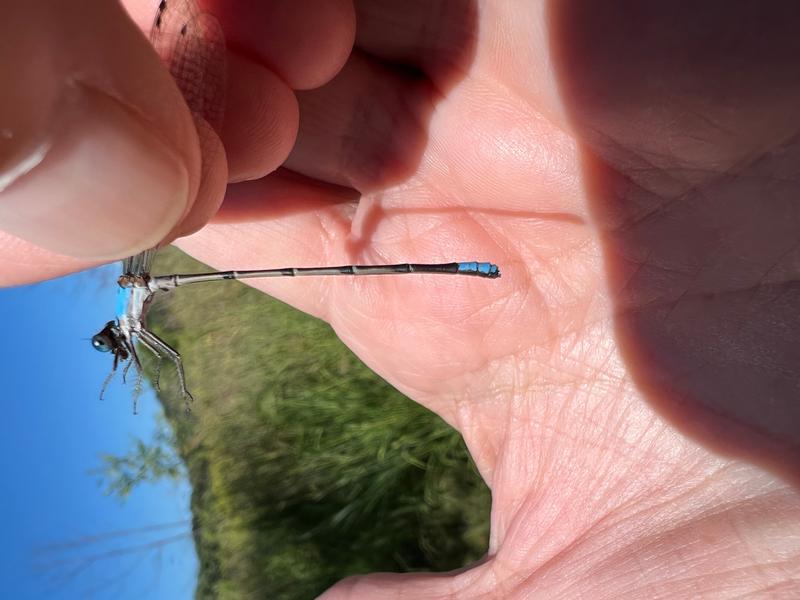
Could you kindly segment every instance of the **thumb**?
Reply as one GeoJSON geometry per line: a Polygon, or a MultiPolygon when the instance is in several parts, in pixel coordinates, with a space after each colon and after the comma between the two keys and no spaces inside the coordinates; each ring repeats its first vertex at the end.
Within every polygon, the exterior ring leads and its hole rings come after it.
{"type": "Polygon", "coordinates": [[[4,3],[0,20],[0,156],[0,229],[46,250],[91,261],[124,257],[161,241],[186,216],[200,179],[199,153],[195,126],[175,85],[147,41],[117,3],[104,0],[69,2],[37,0],[21,3],[4,3]]]}

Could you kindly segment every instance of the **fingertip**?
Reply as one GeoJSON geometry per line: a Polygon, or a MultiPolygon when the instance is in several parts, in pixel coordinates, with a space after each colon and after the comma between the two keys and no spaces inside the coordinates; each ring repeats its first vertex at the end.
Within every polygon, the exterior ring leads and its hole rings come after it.
{"type": "Polygon", "coordinates": [[[326,84],[338,74],[346,63],[352,52],[356,33],[356,13],[351,0],[318,0],[310,9],[317,13],[316,18],[305,23],[308,30],[304,43],[311,56],[304,58],[295,46],[294,62],[289,63],[299,75],[293,88],[299,90],[315,89],[326,84]]]}
{"type": "Polygon", "coordinates": [[[210,9],[222,22],[229,47],[275,71],[292,89],[311,89],[323,85],[335,76],[346,62],[352,50],[356,28],[355,10],[351,0],[300,0],[296,2],[264,2],[257,0],[230,0],[212,5],[210,9]]]}
{"type": "Polygon", "coordinates": [[[230,182],[237,182],[258,179],[276,170],[286,159],[294,146],[299,126],[299,109],[296,97],[291,89],[275,74],[268,69],[244,57],[229,52],[228,64],[229,69],[227,103],[228,109],[221,136],[227,153],[230,182]]]}
{"type": "Polygon", "coordinates": [[[83,84],[73,82],[66,85],[61,100],[54,105],[52,116],[39,144],[33,148],[22,169],[6,171],[0,195],[0,226],[6,231],[53,252],[83,259],[98,260],[119,258],[156,244],[180,219],[189,202],[189,179],[187,169],[180,155],[163,140],[152,133],[150,125],[141,121],[136,113],[107,94],[83,84]]]}
{"type": "Polygon", "coordinates": [[[185,214],[178,224],[163,240],[159,240],[162,244],[172,242],[176,237],[189,235],[201,229],[217,212],[224,198],[229,176],[226,149],[212,126],[202,118],[196,117],[195,121],[199,137],[203,140],[202,147],[202,161],[201,184],[189,211],[185,214]]]}
{"type": "Polygon", "coordinates": [[[80,257],[88,261],[108,260],[126,256],[158,243],[187,214],[200,180],[197,132],[176,86],[149,44],[117,3],[87,0],[85,11],[76,11],[67,3],[11,3],[0,22],[1,37],[13,52],[0,53],[0,115],[0,229],[54,254],[80,257]],[[45,33],[23,26],[31,22],[42,22],[45,33]]]}

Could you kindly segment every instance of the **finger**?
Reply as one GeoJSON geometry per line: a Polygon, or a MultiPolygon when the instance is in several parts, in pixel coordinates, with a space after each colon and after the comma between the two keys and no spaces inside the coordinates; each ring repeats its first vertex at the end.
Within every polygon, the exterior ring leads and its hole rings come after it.
{"type": "Polygon", "coordinates": [[[299,110],[296,98],[291,89],[271,71],[246,58],[229,52],[228,61],[228,78],[227,111],[229,116],[225,119],[221,135],[228,160],[229,179],[234,182],[260,178],[278,168],[287,158],[296,140],[299,117],[299,110]]]}
{"type": "MultiPolygon", "coordinates": [[[[254,180],[272,171],[284,162],[297,136],[298,111],[297,102],[290,87],[264,63],[270,64],[287,79],[301,86],[317,77],[321,83],[338,71],[350,50],[354,28],[353,11],[349,1],[317,3],[306,0],[303,6],[294,5],[287,10],[280,4],[272,6],[240,0],[235,2],[218,3],[207,1],[200,4],[221,20],[229,47],[239,51],[229,51],[227,55],[228,81],[226,115],[221,133],[228,161],[230,181],[254,180]],[[275,27],[276,35],[262,25],[266,22],[275,27]]],[[[219,194],[200,194],[190,216],[173,234],[186,234],[200,227],[217,210],[219,194]]],[[[144,30],[151,21],[156,0],[132,0],[129,10],[144,30]]],[[[203,191],[218,189],[204,181],[203,191]]]]}
{"type": "Polygon", "coordinates": [[[435,103],[455,78],[462,76],[474,51],[477,22],[475,5],[473,1],[417,0],[407,3],[361,0],[356,3],[358,25],[356,41],[358,53],[354,53],[341,73],[324,88],[301,94],[301,128],[296,146],[286,165],[303,174],[339,185],[351,186],[362,191],[368,191],[401,181],[415,169],[427,140],[427,125],[435,103]]]}
{"type": "Polygon", "coordinates": [[[473,54],[477,33],[477,8],[474,0],[409,0],[402,2],[391,0],[356,0],[355,5],[358,25],[355,44],[358,49],[380,59],[390,62],[415,67],[424,73],[440,87],[446,84],[448,75],[462,70],[473,54]]]}
{"type": "Polygon", "coordinates": [[[6,3],[0,25],[0,114],[3,118],[0,140],[0,229],[49,251],[90,260],[121,258],[158,243],[188,212],[201,178],[196,128],[175,85],[144,38],[116,3],[87,0],[82,11],[75,11],[70,4],[48,2],[6,3]],[[47,23],[48,36],[27,25],[32,22],[47,23]],[[26,68],[20,68],[19,57],[24,55],[26,68]]]}
{"type": "Polygon", "coordinates": [[[351,51],[355,30],[355,15],[351,0],[297,0],[293,2],[249,0],[207,2],[207,7],[222,21],[229,48],[268,67],[276,73],[293,89],[306,89],[317,87],[328,81],[341,69],[351,51]]]}
{"type": "Polygon", "coordinates": [[[340,74],[323,88],[299,94],[300,110],[300,128],[296,144],[286,163],[287,167],[304,175],[332,183],[366,191],[400,180],[415,169],[427,141],[425,125],[432,111],[434,90],[426,81],[404,75],[368,57],[354,53],[340,74]]]}
{"type": "Polygon", "coordinates": [[[272,219],[278,219],[300,213],[322,210],[340,204],[348,204],[355,205],[360,195],[352,189],[336,186],[303,176],[286,169],[279,169],[277,172],[261,179],[232,185],[228,187],[224,203],[212,220],[215,224],[242,223],[272,219]]]}
{"type": "Polygon", "coordinates": [[[184,217],[161,241],[161,245],[171,242],[176,238],[194,233],[205,225],[218,210],[223,200],[228,180],[228,171],[225,151],[216,131],[201,117],[195,116],[194,121],[200,142],[200,147],[202,151],[201,184],[188,213],[184,217]]]}

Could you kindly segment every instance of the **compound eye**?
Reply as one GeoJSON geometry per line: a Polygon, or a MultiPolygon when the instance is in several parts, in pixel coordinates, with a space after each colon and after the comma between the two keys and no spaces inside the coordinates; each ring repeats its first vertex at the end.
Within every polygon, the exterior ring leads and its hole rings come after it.
{"type": "Polygon", "coordinates": [[[107,336],[102,334],[98,334],[92,337],[92,345],[97,351],[102,352],[107,352],[111,351],[113,345],[112,340],[107,336]]]}

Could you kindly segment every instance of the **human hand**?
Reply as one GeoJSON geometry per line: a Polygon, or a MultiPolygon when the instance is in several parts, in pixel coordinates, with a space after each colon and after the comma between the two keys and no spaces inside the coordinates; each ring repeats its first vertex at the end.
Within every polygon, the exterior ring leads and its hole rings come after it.
{"type": "MultiPolygon", "coordinates": [[[[389,325],[369,329],[386,304],[369,311],[358,296],[327,304],[338,332],[375,368],[460,430],[493,496],[490,549],[486,562],[453,575],[385,575],[351,579],[334,588],[325,598],[724,597],[731,595],[777,596],[798,594],[798,494],[763,468],[797,483],[798,465],[798,271],[798,115],[796,10],[778,3],[746,7],[566,1],[538,5],[538,12],[514,3],[481,4],[476,52],[463,78],[437,107],[421,166],[400,188],[382,192],[381,205],[406,206],[421,197],[455,197],[469,208],[472,228],[463,237],[500,264],[504,278],[496,285],[446,293],[389,325]],[[446,310],[453,313],[433,322],[413,317],[446,310]]],[[[423,221],[407,231],[448,231],[423,221]]],[[[400,289],[387,300],[428,295],[400,289]]]]}
{"type": "MultiPolygon", "coordinates": [[[[233,186],[213,223],[178,244],[216,268],[465,259],[492,260],[500,264],[503,279],[413,278],[259,282],[254,285],[325,319],[368,364],[404,392],[443,416],[461,432],[493,495],[491,543],[487,560],[458,574],[366,576],[343,581],[325,598],[438,597],[690,597],[796,591],[798,499],[796,491],[750,461],[759,461],[793,480],[797,462],[797,372],[796,227],[793,168],[797,164],[794,65],[775,58],[797,56],[790,16],[764,9],[705,9],[672,2],[667,15],[619,2],[595,8],[579,2],[536,5],[458,2],[358,4],[357,52],[331,84],[299,95],[300,133],[282,172],[233,186]],[[731,50],[728,34],[756,21],[764,34],[731,50]],[[760,408],[758,390],[768,390],[770,413],[760,408]],[[756,192],[762,201],[756,214],[751,203],[756,192]],[[425,76],[411,78],[405,64],[425,76]],[[357,203],[349,187],[363,192],[357,203]]],[[[216,8],[232,47],[248,57],[261,24],[242,16],[231,2],[216,8]]],[[[221,136],[234,166],[236,140],[254,147],[285,138],[268,132],[256,140],[240,129],[241,138],[221,136]]],[[[352,15],[343,14],[337,32],[351,31],[352,15]]],[[[256,168],[240,170],[243,178],[258,177],[256,168]]]]}

